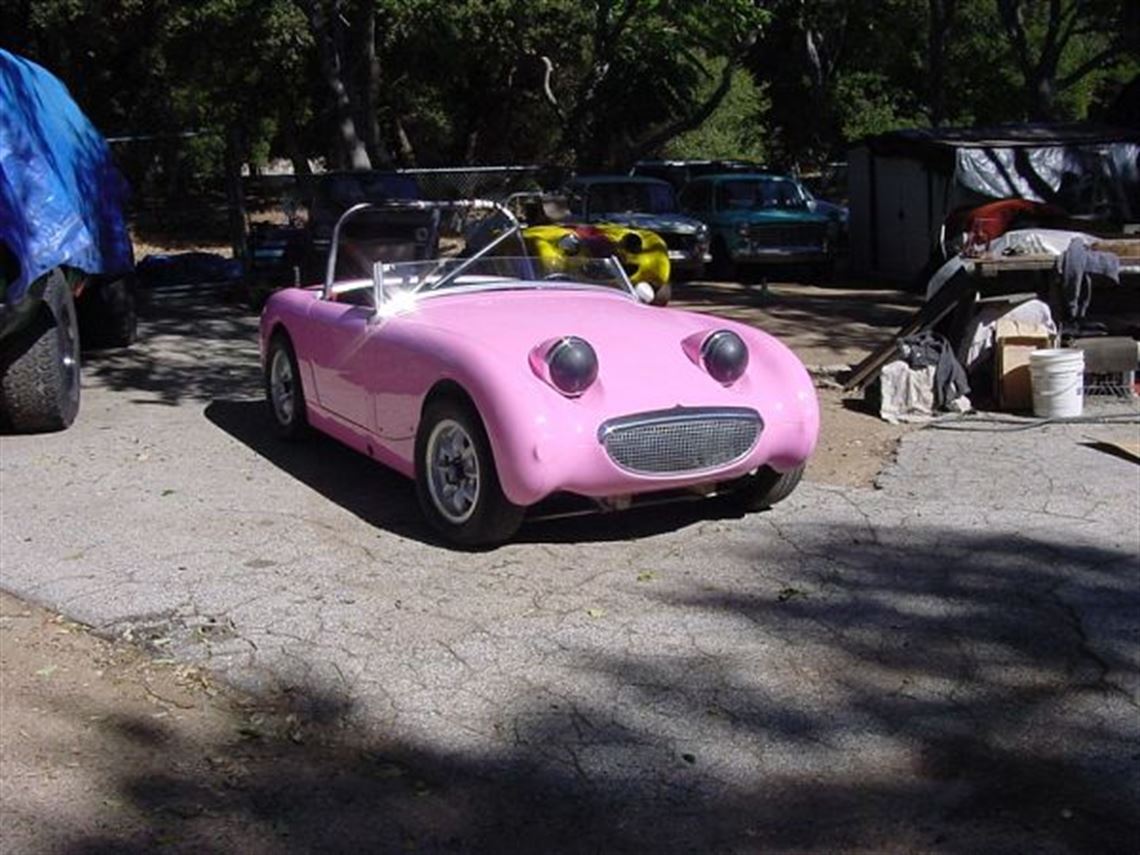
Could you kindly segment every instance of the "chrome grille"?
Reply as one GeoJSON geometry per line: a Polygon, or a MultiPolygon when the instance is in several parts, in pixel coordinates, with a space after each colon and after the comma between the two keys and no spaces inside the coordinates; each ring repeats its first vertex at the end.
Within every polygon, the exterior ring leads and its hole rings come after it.
{"type": "Polygon", "coordinates": [[[663,239],[666,245],[669,250],[688,252],[692,252],[696,241],[696,236],[692,234],[684,234],[669,232],[657,232],[663,239]]]}
{"type": "Polygon", "coordinates": [[[826,227],[820,224],[793,224],[771,225],[753,224],[749,230],[749,238],[761,245],[774,247],[818,244],[822,242],[826,233],[826,227]]]}
{"type": "Polygon", "coordinates": [[[762,429],[762,421],[755,411],[742,408],[678,408],[673,410],[640,414],[607,421],[599,431],[599,438],[611,459],[620,467],[634,473],[655,475],[684,474],[716,469],[741,459],[753,448],[762,429]]]}

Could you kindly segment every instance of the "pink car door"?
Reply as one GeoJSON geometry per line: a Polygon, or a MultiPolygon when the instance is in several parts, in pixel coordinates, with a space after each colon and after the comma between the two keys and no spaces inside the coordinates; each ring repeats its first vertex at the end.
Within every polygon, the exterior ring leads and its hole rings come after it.
{"type": "Polygon", "coordinates": [[[375,386],[379,373],[368,369],[375,357],[376,343],[371,340],[379,328],[371,320],[374,311],[370,307],[317,299],[310,310],[312,337],[304,346],[311,359],[318,403],[324,409],[347,421],[371,431],[375,430],[375,397],[378,391],[375,386]]]}

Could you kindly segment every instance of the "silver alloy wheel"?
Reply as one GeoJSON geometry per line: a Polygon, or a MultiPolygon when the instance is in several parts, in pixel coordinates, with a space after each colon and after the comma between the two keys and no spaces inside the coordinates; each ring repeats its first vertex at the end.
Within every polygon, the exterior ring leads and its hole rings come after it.
{"type": "Polygon", "coordinates": [[[449,523],[460,525],[470,519],[475,510],[480,494],[480,464],[474,442],[464,426],[452,419],[443,419],[434,426],[426,443],[425,462],[429,494],[435,507],[449,523]]]}
{"type": "Polygon", "coordinates": [[[270,370],[270,386],[273,409],[276,417],[281,425],[288,426],[292,424],[295,414],[295,391],[294,386],[295,380],[291,361],[288,353],[284,347],[278,347],[273,354],[270,370]]]}

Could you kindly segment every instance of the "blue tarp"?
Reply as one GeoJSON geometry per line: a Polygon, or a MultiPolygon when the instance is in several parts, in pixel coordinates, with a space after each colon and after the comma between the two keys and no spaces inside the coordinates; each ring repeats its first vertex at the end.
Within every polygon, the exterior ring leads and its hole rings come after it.
{"type": "Polygon", "coordinates": [[[62,264],[93,274],[126,274],[133,267],[133,255],[124,217],[128,186],[114,165],[106,141],[79,109],[62,83],[39,65],[0,49],[0,237],[20,260],[20,275],[3,296],[4,302],[16,303],[39,276],[62,264]]]}

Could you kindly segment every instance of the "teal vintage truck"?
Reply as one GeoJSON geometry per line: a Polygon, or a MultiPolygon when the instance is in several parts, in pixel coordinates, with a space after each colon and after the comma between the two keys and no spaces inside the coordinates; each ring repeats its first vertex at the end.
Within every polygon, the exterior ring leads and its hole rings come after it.
{"type": "Polygon", "coordinates": [[[798,181],[791,177],[765,173],[728,173],[696,177],[684,186],[679,199],[681,209],[687,214],[706,223],[710,232],[713,277],[733,280],[741,266],[796,264],[810,268],[817,274],[826,274],[831,268],[842,224],[839,215],[825,210],[798,181]]]}
{"type": "Polygon", "coordinates": [[[133,253],[124,217],[127,186],[113,164],[108,145],[71,98],[65,86],[41,66],[0,49],[0,428],[21,432],[60,430],[69,426],[78,414],[80,393],[80,346],[127,346],[135,336],[134,296],[131,280],[133,253]]]}

